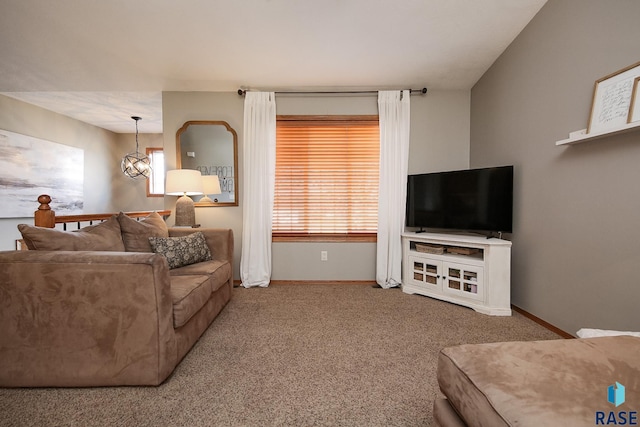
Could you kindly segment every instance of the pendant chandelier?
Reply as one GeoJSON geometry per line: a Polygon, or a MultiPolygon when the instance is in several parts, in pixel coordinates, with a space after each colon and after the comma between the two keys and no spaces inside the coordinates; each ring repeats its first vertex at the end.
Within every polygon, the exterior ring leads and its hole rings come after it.
{"type": "Polygon", "coordinates": [[[143,178],[148,178],[151,173],[151,166],[149,157],[139,152],[138,145],[138,122],[142,118],[135,116],[130,117],[135,120],[136,126],[136,148],[135,152],[127,154],[124,156],[121,162],[121,169],[124,174],[132,179],[143,178]]]}

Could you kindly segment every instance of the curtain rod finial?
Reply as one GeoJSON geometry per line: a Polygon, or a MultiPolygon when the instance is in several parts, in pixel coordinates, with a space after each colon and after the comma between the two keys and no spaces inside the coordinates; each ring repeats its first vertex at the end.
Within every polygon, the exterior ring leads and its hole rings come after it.
{"type": "Polygon", "coordinates": [[[237,95],[244,96],[246,94],[246,90],[240,89],[238,89],[237,93],[239,94],[237,95]]]}

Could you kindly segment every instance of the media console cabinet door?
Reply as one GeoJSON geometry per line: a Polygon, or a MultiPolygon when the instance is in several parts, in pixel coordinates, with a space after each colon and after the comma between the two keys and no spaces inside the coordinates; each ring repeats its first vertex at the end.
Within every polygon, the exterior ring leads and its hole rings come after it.
{"type": "Polygon", "coordinates": [[[422,257],[417,257],[409,256],[409,264],[411,268],[408,279],[415,285],[433,290],[440,290],[441,286],[440,278],[442,275],[442,262],[430,260],[422,257]]]}
{"type": "Polygon", "coordinates": [[[463,298],[469,298],[480,301],[484,301],[484,288],[483,284],[484,270],[482,267],[470,266],[454,263],[444,263],[444,270],[445,278],[443,286],[444,291],[455,296],[463,298]]]}

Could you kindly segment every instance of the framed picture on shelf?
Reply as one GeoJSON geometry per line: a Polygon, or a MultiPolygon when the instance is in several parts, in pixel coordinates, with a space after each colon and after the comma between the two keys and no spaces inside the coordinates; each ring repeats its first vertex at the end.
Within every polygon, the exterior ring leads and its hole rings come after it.
{"type": "Polygon", "coordinates": [[[600,79],[596,80],[593,95],[591,113],[587,130],[588,134],[617,128],[626,124],[629,119],[631,102],[634,89],[634,82],[637,77],[640,77],[640,62],[638,62],[606,76],[600,79]]]}
{"type": "Polygon", "coordinates": [[[636,77],[634,81],[632,96],[628,117],[628,123],[632,123],[640,120],[640,77],[636,77]]]}

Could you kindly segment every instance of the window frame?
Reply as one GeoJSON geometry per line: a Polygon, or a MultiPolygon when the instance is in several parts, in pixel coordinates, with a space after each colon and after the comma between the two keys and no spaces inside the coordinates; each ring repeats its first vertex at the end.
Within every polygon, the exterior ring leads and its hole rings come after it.
{"type": "MultiPolygon", "coordinates": [[[[345,232],[347,233],[294,232],[272,231],[272,242],[345,242],[347,243],[372,242],[377,242],[377,230],[374,232],[345,232]]],[[[375,122],[379,125],[379,115],[278,115],[276,118],[276,129],[279,122],[289,121],[306,122],[375,122]]],[[[277,151],[277,140],[276,142],[276,153],[277,151]]]]}
{"type": "MultiPolygon", "coordinates": [[[[162,193],[156,193],[152,192],[152,183],[155,178],[156,165],[154,161],[154,153],[161,152],[164,160],[164,152],[163,147],[147,147],[145,153],[151,161],[151,172],[150,176],[146,180],[146,193],[147,197],[164,197],[164,185],[162,193]]],[[[164,161],[161,163],[163,178],[166,172],[165,169],[164,161]]]]}

